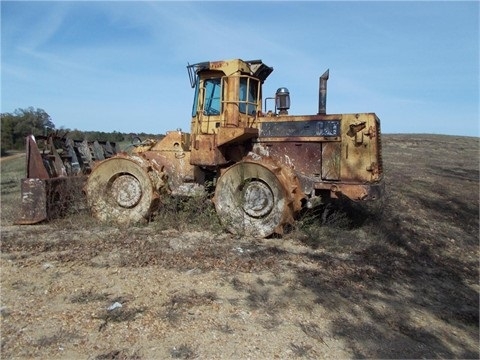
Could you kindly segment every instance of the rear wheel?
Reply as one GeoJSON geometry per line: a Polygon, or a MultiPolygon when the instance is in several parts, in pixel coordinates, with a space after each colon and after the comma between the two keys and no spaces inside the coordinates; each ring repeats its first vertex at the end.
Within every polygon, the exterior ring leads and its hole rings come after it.
{"type": "Polygon", "coordinates": [[[225,171],[219,179],[216,186],[214,201],[217,213],[223,223],[230,232],[237,234],[243,234],[258,237],[266,237],[274,233],[283,233],[283,227],[292,217],[292,210],[290,209],[286,191],[277,177],[271,170],[257,163],[250,163],[246,162],[236,164],[225,171]]]}
{"type": "Polygon", "coordinates": [[[94,216],[103,221],[110,221],[122,224],[139,222],[148,219],[153,206],[158,198],[158,196],[151,178],[148,173],[148,167],[141,164],[142,158],[137,162],[132,159],[126,158],[114,157],[101,162],[93,171],[89,177],[85,188],[87,196],[87,202],[94,216]]]}

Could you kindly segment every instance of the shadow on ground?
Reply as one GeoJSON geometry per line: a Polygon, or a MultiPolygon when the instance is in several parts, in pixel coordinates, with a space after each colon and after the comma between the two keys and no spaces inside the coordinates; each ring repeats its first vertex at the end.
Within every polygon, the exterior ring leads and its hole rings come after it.
{"type": "MultiPolygon", "coordinates": [[[[478,268],[478,238],[479,220],[478,163],[464,164],[462,168],[450,167],[451,155],[442,161],[442,151],[426,160],[413,157],[423,151],[426,145],[419,139],[414,146],[395,151],[403,142],[404,138],[393,138],[388,153],[398,164],[387,172],[387,198],[383,209],[365,220],[358,228],[348,231],[339,230],[337,235],[349,244],[355,241],[360,228],[369,234],[369,243],[357,245],[346,259],[339,259],[336,253],[325,252],[312,257],[324,266],[319,270],[298,269],[298,280],[306,287],[315,292],[318,303],[338,314],[338,319],[331,327],[331,336],[343,338],[357,358],[478,358],[479,317],[478,268]],[[445,323],[459,331],[446,332],[441,330],[440,323],[445,323]],[[461,336],[461,332],[473,334],[469,342],[461,336]]],[[[431,145],[442,147],[444,151],[453,150],[444,144],[431,145]]]]}

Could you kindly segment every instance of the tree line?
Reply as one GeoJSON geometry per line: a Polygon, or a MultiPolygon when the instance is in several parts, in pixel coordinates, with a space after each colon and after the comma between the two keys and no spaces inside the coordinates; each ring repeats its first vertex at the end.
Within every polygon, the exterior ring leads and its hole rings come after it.
{"type": "Polygon", "coordinates": [[[18,108],[12,113],[1,113],[1,155],[5,155],[8,150],[23,150],[25,147],[25,137],[31,134],[35,136],[47,136],[53,132],[57,132],[59,136],[67,136],[75,140],[93,140],[115,142],[131,141],[134,137],[138,137],[142,139],[151,138],[159,138],[161,135],[143,133],[138,134],[124,133],[116,132],[84,131],[76,129],[71,130],[63,128],[57,130],[49,114],[42,109],[30,107],[25,109],[18,108]]]}

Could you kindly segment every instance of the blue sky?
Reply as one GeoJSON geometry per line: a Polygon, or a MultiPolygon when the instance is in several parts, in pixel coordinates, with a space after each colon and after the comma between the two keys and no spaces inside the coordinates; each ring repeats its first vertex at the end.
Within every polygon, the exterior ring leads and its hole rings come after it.
{"type": "Polygon", "coordinates": [[[328,86],[327,113],[375,112],[381,119],[383,133],[425,133],[479,136],[479,1],[366,2],[324,1],[290,2],[286,1],[198,2],[134,2],[112,1],[13,2],[1,1],[1,113],[31,106],[44,109],[51,116],[56,127],[85,130],[160,133],[179,128],[189,132],[193,91],[190,87],[186,67],[188,63],[235,58],[260,59],[275,69],[264,85],[264,96],[273,96],[277,88],[284,86],[290,90],[292,104],[290,114],[316,114],[318,107],[318,78],[328,67],[331,71],[328,86]]]}

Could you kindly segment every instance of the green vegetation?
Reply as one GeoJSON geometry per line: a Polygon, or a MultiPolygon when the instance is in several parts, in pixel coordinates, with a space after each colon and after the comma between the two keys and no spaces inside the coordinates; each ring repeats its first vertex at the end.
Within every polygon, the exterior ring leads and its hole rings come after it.
{"type": "Polygon", "coordinates": [[[32,134],[36,136],[45,134],[55,129],[55,127],[49,115],[42,109],[35,109],[31,107],[27,109],[17,109],[12,113],[4,113],[0,114],[1,118],[1,152],[3,156],[8,149],[22,149],[24,146],[24,137],[29,134],[32,134]]]}

